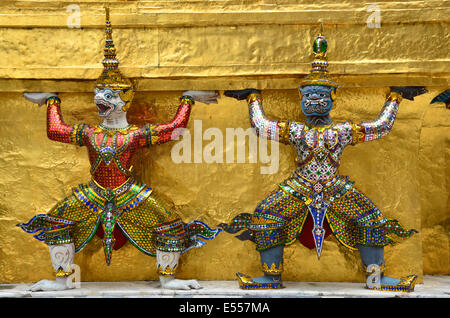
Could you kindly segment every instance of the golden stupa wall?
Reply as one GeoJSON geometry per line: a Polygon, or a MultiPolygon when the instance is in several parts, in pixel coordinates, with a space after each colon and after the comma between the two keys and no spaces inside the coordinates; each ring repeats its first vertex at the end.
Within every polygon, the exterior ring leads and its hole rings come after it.
{"type": "MultiPolygon", "coordinates": [[[[100,74],[104,40],[104,4],[110,5],[113,33],[122,72],[137,81],[137,91],[134,104],[129,113],[129,122],[136,123],[169,121],[176,111],[182,90],[223,90],[253,87],[262,89],[266,114],[273,119],[302,120],[296,85],[310,70],[312,40],[321,21],[329,44],[329,69],[333,79],[342,85],[332,115],[336,121],[351,120],[355,122],[374,119],[378,115],[390,86],[423,85],[430,91],[412,101],[403,100],[393,131],[385,139],[347,148],[341,160],[341,174],[347,175],[376,203],[386,216],[399,219],[405,227],[417,229],[419,233],[398,245],[386,249],[387,273],[393,275],[422,274],[449,274],[449,161],[450,111],[443,103],[429,104],[433,97],[449,88],[449,2],[444,0],[428,1],[381,2],[378,7],[363,5],[358,1],[267,0],[263,1],[108,1],[78,0],[75,7],[69,1],[27,0],[0,2],[0,283],[30,282],[54,277],[47,247],[15,226],[39,213],[44,213],[71,192],[72,187],[90,179],[86,149],[50,141],[46,136],[45,107],[39,108],[21,97],[23,92],[59,92],[66,123],[86,122],[92,125],[99,122],[93,100],[93,82],[100,74]],[[381,27],[368,27],[367,20],[379,9],[381,27]],[[79,8],[81,29],[76,27],[79,8]]],[[[170,203],[185,221],[196,219],[215,226],[242,212],[252,212],[258,202],[294,169],[294,150],[286,145],[279,145],[279,170],[273,174],[261,174],[260,168],[269,164],[244,162],[174,164],[171,158],[174,142],[139,152],[135,164],[136,173],[170,203]]],[[[238,270],[255,276],[260,273],[259,258],[252,243],[239,241],[231,235],[223,233],[203,248],[192,250],[182,258],[179,277],[231,281],[238,270]]],[[[319,263],[315,253],[297,243],[285,249],[285,280],[320,281],[364,281],[358,254],[344,249],[334,239],[328,238],[319,263]]],[[[100,239],[95,239],[75,257],[84,281],[137,280],[156,280],[155,259],[141,253],[130,244],[113,253],[112,266],[106,267],[100,239]]],[[[226,128],[249,128],[247,104],[223,96],[216,105],[196,103],[187,129],[194,135],[195,120],[201,120],[203,130],[218,127],[225,137],[226,128]]],[[[203,140],[203,148],[211,142],[203,140]]]]}

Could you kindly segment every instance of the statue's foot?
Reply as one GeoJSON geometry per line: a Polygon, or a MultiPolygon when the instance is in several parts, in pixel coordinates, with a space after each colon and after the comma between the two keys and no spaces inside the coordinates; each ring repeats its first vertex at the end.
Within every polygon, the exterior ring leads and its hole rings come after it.
{"type": "Polygon", "coordinates": [[[366,288],[373,290],[385,291],[404,292],[413,292],[417,279],[417,275],[410,275],[400,279],[384,276],[382,277],[379,284],[375,283],[370,285],[366,284],[366,288]]]}
{"type": "Polygon", "coordinates": [[[240,273],[235,273],[238,279],[239,285],[241,289],[277,289],[284,288],[281,280],[279,280],[277,276],[272,276],[266,275],[255,278],[251,278],[250,276],[240,273]]]}
{"type": "Polygon", "coordinates": [[[178,290],[180,290],[201,289],[203,287],[195,280],[188,280],[172,279],[170,280],[165,282],[161,281],[161,288],[165,289],[178,290]]]}
{"type": "Polygon", "coordinates": [[[42,280],[31,286],[28,290],[33,292],[38,291],[57,291],[70,289],[74,287],[71,287],[67,286],[65,278],[61,279],[62,278],[58,278],[55,280],[42,280]]]}

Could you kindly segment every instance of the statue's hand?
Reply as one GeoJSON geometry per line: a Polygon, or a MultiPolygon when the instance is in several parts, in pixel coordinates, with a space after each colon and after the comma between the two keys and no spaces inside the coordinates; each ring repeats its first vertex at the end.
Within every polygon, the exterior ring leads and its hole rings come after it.
{"type": "Polygon", "coordinates": [[[29,288],[30,291],[54,291],[70,289],[66,283],[66,278],[58,278],[55,280],[42,280],[38,282],[29,288]]]}
{"type": "Polygon", "coordinates": [[[51,97],[57,96],[57,94],[55,93],[24,93],[23,96],[28,100],[34,103],[38,104],[38,106],[43,106],[41,105],[45,104],[46,100],[51,97]]]}
{"type": "Polygon", "coordinates": [[[406,87],[391,87],[391,92],[396,92],[401,94],[403,98],[410,100],[414,100],[414,97],[421,95],[428,92],[425,87],[421,86],[408,86],[406,87]]]}
{"type": "Polygon", "coordinates": [[[184,96],[188,96],[192,97],[195,101],[201,102],[207,104],[213,103],[216,104],[218,103],[217,99],[221,97],[218,91],[202,91],[190,90],[188,91],[184,91],[183,94],[184,96]]]}
{"type": "Polygon", "coordinates": [[[185,280],[175,279],[172,277],[164,277],[160,276],[160,279],[161,287],[165,289],[178,290],[180,290],[201,289],[202,288],[199,283],[195,280],[185,280]]]}
{"type": "Polygon", "coordinates": [[[257,93],[259,94],[260,92],[259,90],[252,88],[247,88],[249,89],[237,90],[228,90],[224,92],[224,94],[225,96],[234,98],[238,100],[243,100],[247,98],[250,94],[257,93]]]}

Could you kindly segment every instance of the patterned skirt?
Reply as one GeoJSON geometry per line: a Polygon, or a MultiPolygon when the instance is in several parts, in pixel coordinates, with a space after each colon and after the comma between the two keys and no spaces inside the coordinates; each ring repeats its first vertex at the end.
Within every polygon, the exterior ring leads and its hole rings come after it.
{"type": "MultiPolygon", "coordinates": [[[[230,224],[219,225],[228,233],[236,233],[247,228],[247,231],[237,236],[242,240],[249,239],[256,243],[256,250],[261,251],[280,245],[288,246],[298,240],[309,248],[314,248],[314,244],[307,243],[313,241],[311,214],[308,208],[317,192],[313,185],[295,175],[283,182],[262,201],[258,204],[253,214],[243,213],[236,216],[230,224]]],[[[361,192],[353,186],[353,182],[342,176],[338,175],[319,188],[324,201],[327,205],[324,222],[325,236],[333,234],[340,243],[349,249],[356,249],[360,246],[384,246],[395,243],[393,235],[403,238],[410,237],[416,230],[407,230],[396,220],[385,218],[375,204],[361,192]]]]}
{"type": "MultiPolygon", "coordinates": [[[[39,214],[35,216],[27,223],[19,223],[18,226],[28,233],[35,233],[34,237],[50,245],[74,243],[76,252],[81,251],[97,232],[104,240],[105,253],[108,253],[108,238],[116,244],[116,250],[120,242],[116,242],[117,237],[123,236],[142,252],[148,255],[155,256],[156,250],[183,253],[194,247],[202,247],[206,241],[215,238],[221,230],[217,229],[212,229],[200,221],[183,222],[178,215],[170,210],[166,203],[162,200],[146,185],[130,179],[127,183],[113,190],[104,189],[92,181],[88,184],[82,184],[73,189],[73,194],[59,202],[46,214],[39,214]]],[[[115,244],[110,245],[109,253],[113,248],[115,244]]]]}

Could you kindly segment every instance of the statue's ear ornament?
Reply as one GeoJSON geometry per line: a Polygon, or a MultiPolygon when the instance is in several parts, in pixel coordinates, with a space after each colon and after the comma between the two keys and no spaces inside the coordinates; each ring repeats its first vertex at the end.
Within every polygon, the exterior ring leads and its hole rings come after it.
{"type": "Polygon", "coordinates": [[[119,94],[121,98],[124,102],[126,102],[125,106],[122,107],[123,112],[124,111],[128,111],[131,105],[131,103],[134,97],[134,91],[132,87],[127,90],[121,90],[119,94]]]}
{"type": "Polygon", "coordinates": [[[298,91],[300,100],[302,100],[302,88],[299,84],[298,89],[298,91]]]}
{"type": "Polygon", "coordinates": [[[332,101],[335,101],[337,97],[337,89],[341,87],[342,86],[338,86],[338,87],[332,89],[330,94],[331,96],[332,101]]]}

